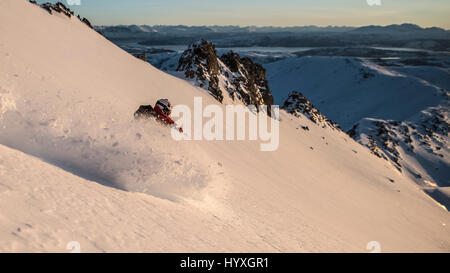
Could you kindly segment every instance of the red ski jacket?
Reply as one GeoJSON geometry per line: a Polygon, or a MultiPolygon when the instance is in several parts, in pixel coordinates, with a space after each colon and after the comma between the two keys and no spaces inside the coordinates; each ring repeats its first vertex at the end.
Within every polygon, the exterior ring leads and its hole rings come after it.
{"type": "Polygon", "coordinates": [[[157,104],[154,108],[158,116],[157,118],[161,120],[163,122],[167,124],[171,125],[175,123],[172,119],[163,112],[157,104]]]}

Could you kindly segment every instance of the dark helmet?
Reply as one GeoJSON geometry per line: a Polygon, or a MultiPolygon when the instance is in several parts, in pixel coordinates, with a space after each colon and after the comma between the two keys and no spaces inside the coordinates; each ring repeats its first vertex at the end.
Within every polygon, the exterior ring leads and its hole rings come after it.
{"type": "Polygon", "coordinates": [[[169,115],[171,114],[172,106],[168,99],[159,99],[156,104],[156,106],[157,106],[161,109],[164,114],[169,115]]]}

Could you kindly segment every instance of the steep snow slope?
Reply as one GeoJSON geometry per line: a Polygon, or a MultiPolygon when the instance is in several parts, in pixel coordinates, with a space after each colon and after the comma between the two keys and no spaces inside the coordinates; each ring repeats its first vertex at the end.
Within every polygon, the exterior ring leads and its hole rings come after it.
{"type": "Polygon", "coordinates": [[[248,227],[241,227],[236,224],[232,225],[209,212],[191,208],[163,199],[144,194],[126,192],[103,186],[76,176],[25,154],[0,145],[0,221],[0,252],[33,252],[38,251],[65,252],[69,242],[80,242],[81,252],[168,251],[193,251],[204,250],[229,251],[237,248],[235,242],[241,242],[238,248],[243,251],[260,250],[274,250],[271,246],[264,242],[248,227]],[[226,229],[227,240],[218,240],[226,229]]]}
{"type": "Polygon", "coordinates": [[[366,118],[357,123],[349,132],[354,139],[366,146],[377,156],[390,161],[399,171],[403,171],[409,176],[428,193],[438,191],[442,193],[438,196],[430,194],[434,198],[448,209],[450,208],[450,195],[448,195],[450,171],[448,136],[450,120],[448,107],[437,107],[425,110],[409,121],[405,122],[378,120],[379,119],[366,118]]]}
{"type": "Polygon", "coordinates": [[[83,251],[365,251],[368,241],[379,241],[383,251],[450,251],[449,215],[403,175],[385,161],[372,156],[369,151],[341,132],[318,126],[302,115],[295,117],[281,112],[280,147],[276,152],[260,152],[260,143],[252,141],[211,142],[207,141],[176,142],[171,139],[169,131],[152,121],[140,122],[132,120],[133,113],[140,104],[149,104],[162,97],[168,98],[175,104],[193,105],[193,96],[202,96],[204,104],[217,104],[205,91],[164,73],[124,52],[79,21],[45,11],[24,1],[2,0],[0,7],[0,251],[65,251],[68,241],[79,241],[83,251]],[[309,126],[309,131],[302,130],[302,126],[309,126]]]}

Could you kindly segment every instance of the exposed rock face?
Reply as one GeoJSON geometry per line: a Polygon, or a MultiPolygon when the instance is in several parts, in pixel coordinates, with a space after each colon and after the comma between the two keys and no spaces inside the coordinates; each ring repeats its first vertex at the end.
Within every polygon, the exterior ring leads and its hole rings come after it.
{"type": "Polygon", "coordinates": [[[204,40],[201,40],[189,46],[189,47],[180,58],[177,71],[184,71],[187,79],[195,79],[200,83],[200,87],[208,89],[212,96],[214,96],[218,101],[223,102],[223,95],[219,87],[219,67],[217,55],[217,52],[214,45],[204,40]]]}
{"type": "Polygon", "coordinates": [[[186,78],[195,80],[199,83],[200,87],[207,89],[218,101],[223,102],[225,96],[229,96],[233,100],[240,100],[246,105],[273,105],[273,99],[267,82],[265,69],[248,58],[242,58],[237,54],[233,52],[228,53],[219,58],[214,45],[204,40],[201,40],[191,45],[181,56],[177,70],[184,72],[186,78]]]}
{"type": "MultiPolygon", "coordinates": [[[[403,122],[372,119],[367,118],[354,125],[352,129],[348,131],[348,134],[357,141],[366,146],[378,157],[391,161],[399,171],[403,171],[404,164],[402,163],[403,155],[408,155],[412,157],[419,156],[419,158],[428,158],[435,162],[442,160],[446,157],[445,155],[448,151],[448,135],[450,127],[449,111],[448,107],[435,107],[427,109],[420,114],[417,119],[413,121],[403,122]]],[[[418,178],[421,174],[414,173],[418,178]]]]}
{"type": "MultiPolygon", "coordinates": [[[[61,2],[57,2],[56,4],[49,3],[45,3],[39,6],[42,8],[46,10],[51,14],[54,12],[60,13],[65,15],[70,18],[75,15],[73,11],[72,11],[68,8],[62,3],[61,2]]],[[[78,14],[78,19],[88,26],[88,27],[93,28],[91,24],[88,19],[84,18],[81,18],[78,14]]],[[[35,1],[30,1],[30,3],[38,5],[35,1]]]]}
{"type": "MultiPolygon", "coordinates": [[[[373,154],[386,160],[390,160],[398,170],[401,170],[400,155],[398,148],[400,142],[402,141],[406,144],[411,142],[408,125],[393,121],[389,121],[370,119],[368,119],[363,123],[365,127],[364,130],[369,133],[364,136],[364,141],[360,137],[360,123],[356,124],[352,129],[347,132],[353,138],[369,148],[373,154]]],[[[408,149],[413,150],[413,146],[408,149]]]]}
{"type": "Polygon", "coordinates": [[[336,123],[326,117],[301,93],[297,91],[294,91],[289,94],[282,107],[286,111],[296,117],[300,117],[303,115],[310,119],[314,123],[324,128],[327,127],[334,129],[341,130],[340,126],[336,123]]]}
{"type": "Polygon", "coordinates": [[[266,70],[259,64],[254,63],[250,58],[242,58],[236,53],[230,51],[229,53],[222,55],[220,59],[226,67],[230,70],[231,74],[229,72],[225,72],[225,76],[232,85],[228,88],[228,93],[234,98],[240,99],[247,105],[273,105],[273,97],[271,94],[266,77],[266,70]]]}
{"type": "Polygon", "coordinates": [[[89,20],[86,18],[82,18],[82,20],[80,16],[78,16],[79,19],[89,27],[93,29],[93,27],[89,20]]]}
{"type": "Polygon", "coordinates": [[[56,4],[49,3],[45,3],[41,5],[42,8],[46,10],[51,14],[54,12],[62,13],[63,14],[70,18],[70,17],[74,15],[74,13],[63,4],[61,2],[57,2],[56,4]]]}

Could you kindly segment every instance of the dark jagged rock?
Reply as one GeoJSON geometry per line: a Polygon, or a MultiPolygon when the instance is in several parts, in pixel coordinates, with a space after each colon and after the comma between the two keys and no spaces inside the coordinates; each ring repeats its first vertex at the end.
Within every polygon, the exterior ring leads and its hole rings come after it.
{"type": "Polygon", "coordinates": [[[208,89],[212,96],[222,103],[223,99],[223,95],[219,87],[219,67],[217,55],[217,52],[214,45],[204,40],[202,40],[193,44],[186,50],[180,58],[177,71],[184,71],[187,79],[195,79],[200,83],[200,87],[208,89]]]}
{"type": "Polygon", "coordinates": [[[177,70],[184,72],[186,78],[195,80],[199,83],[200,87],[207,89],[218,101],[223,102],[224,96],[228,95],[233,100],[240,100],[246,105],[273,105],[273,99],[266,78],[266,71],[261,65],[254,63],[250,58],[242,58],[237,54],[233,52],[228,53],[219,58],[214,45],[204,40],[201,40],[191,45],[181,56],[177,70]]]}
{"type": "MultiPolygon", "coordinates": [[[[69,18],[73,17],[75,13],[68,8],[62,3],[60,2],[55,3],[57,4],[49,3],[45,3],[39,6],[42,8],[46,10],[51,14],[54,12],[60,13],[65,15],[69,18]]],[[[87,18],[81,18],[78,14],[77,18],[82,22],[92,29],[94,29],[93,28],[90,22],[87,18]]],[[[33,4],[38,5],[36,1],[28,1],[33,4]]]]}
{"type": "Polygon", "coordinates": [[[251,59],[246,57],[242,58],[236,53],[230,51],[229,53],[222,55],[220,59],[234,75],[225,75],[232,80],[232,86],[235,88],[228,89],[229,93],[238,92],[239,96],[237,97],[241,97],[246,105],[273,105],[273,97],[271,94],[266,77],[266,71],[260,64],[254,63],[251,59]]]}
{"type": "Polygon", "coordinates": [[[41,5],[42,8],[46,10],[51,14],[54,12],[62,13],[63,14],[70,18],[75,14],[61,2],[57,2],[56,4],[49,3],[45,3],[41,5]]]}
{"type": "Polygon", "coordinates": [[[92,25],[88,19],[83,17],[81,20],[82,22],[86,24],[86,25],[92,29],[94,29],[92,25]]]}
{"type": "Polygon", "coordinates": [[[318,125],[324,128],[329,127],[333,129],[341,130],[340,126],[336,123],[324,116],[302,93],[297,91],[294,91],[289,94],[282,107],[285,111],[297,117],[301,117],[301,114],[305,116],[313,122],[318,125]]]}
{"type": "MultiPolygon", "coordinates": [[[[390,160],[400,172],[402,169],[400,152],[398,148],[400,142],[407,144],[412,142],[408,133],[409,129],[407,125],[394,121],[389,121],[370,119],[365,119],[362,125],[359,123],[354,125],[351,130],[348,131],[348,135],[358,141],[362,144],[369,148],[372,153],[378,157],[386,160],[390,160]],[[365,134],[365,140],[361,139],[361,134],[365,134]]],[[[408,150],[413,151],[414,147],[412,145],[408,146],[408,150]]]]}

